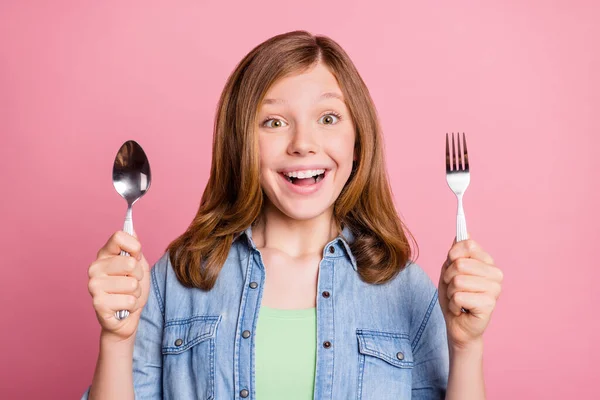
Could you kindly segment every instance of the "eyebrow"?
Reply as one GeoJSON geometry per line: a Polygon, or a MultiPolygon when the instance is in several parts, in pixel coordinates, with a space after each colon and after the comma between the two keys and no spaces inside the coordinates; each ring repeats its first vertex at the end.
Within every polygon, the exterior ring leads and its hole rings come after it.
{"type": "MultiPolygon", "coordinates": [[[[321,95],[318,100],[329,99],[333,98],[341,101],[344,102],[343,96],[335,92],[326,92],[321,95]]],[[[262,103],[265,104],[284,104],[287,102],[283,99],[279,99],[265,98],[262,103]]]]}

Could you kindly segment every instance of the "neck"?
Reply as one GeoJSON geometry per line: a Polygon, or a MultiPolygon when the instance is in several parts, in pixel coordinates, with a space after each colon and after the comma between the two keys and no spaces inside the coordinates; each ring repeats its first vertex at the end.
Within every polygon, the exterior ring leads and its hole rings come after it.
{"type": "Polygon", "coordinates": [[[252,229],[253,240],[258,248],[267,248],[276,249],[294,257],[299,257],[310,254],[321,254],[325,245],[339,234],[333,215],[333,209],[329,209],[322,214],[314,218],[305,220],[296,220],[284,214],[269,202],[264,208],[260,218],[252,229]]]}

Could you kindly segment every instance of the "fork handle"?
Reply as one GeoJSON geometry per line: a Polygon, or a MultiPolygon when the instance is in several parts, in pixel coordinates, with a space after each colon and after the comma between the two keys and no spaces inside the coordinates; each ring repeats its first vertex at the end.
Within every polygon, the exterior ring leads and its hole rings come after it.
{"type": "Polygon", "coordinates": [[[456,236],[456,242],[462,241],[468,239],[466,220],[463,207],[462,200],[462,196],[458,196],[458,209],[457,213],[456,236]]]}
{"type": "MultiPolygon", "coordinates": [[[[456,228],[456,242],[467,240],[468,236],[466,222],[462,201],[462,195],[457,196],[458,200],[457,221],[456,228]]],[[[465,313],[469,313],[469,310],[461,307],[461,312],[465,313]]]]}
{"type": "MultiPolygon", "coordinates": [[[[133,228],[132,211],[132,207],[133,206],[129,205],[125,219],[123,231],[129,234],[133,235],[133,228]]],[[[129,314],[129,310],[120,310],[115,313],[115,319],[120,320],[127,318],[129,314]]],[[[122,250],[120,253],[121,256],[131,256],[128,252],[122,250]]]]}

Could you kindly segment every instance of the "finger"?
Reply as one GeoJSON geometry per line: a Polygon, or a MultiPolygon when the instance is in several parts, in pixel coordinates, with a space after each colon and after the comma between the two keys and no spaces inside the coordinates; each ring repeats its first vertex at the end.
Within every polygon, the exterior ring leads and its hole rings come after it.
{"type": "Polygon", "coordinates": [[[136,236],[131,235],[122,231],[117,231],[111,236],[107,242],[99,251],[97,255],[98,260],[112,256],[119,255],[121,251],[127,251],[132,257],[137,258],[140,256],[141,248],[141,244],[136,236]]]}
{"type": "Polygon", "coordinates": [[[455,316],[460,316],[462,313],[461,307],[457,305],[454,301],[449,301],[448,304],[448,308],[451,314],[452,314],[455,316]]]}
{"type": "Polygon", "coordinates": [[[98,276],[111,276],[120,275],[125,276],[129,274],[132,274],[136,267],[137,262],[133,257],[125,256],[111,256],[113,257],[99,259],[90,265],[88,272],[90,278],[98,276]]]}
{"type": "Polygon", "coordinates": [[[493,265],[489,265],[475,259],[465,258],[460,258],[449,265],[443,273],[443,279],[446,284],[449,284],[456,275],[464,275],[479,276],[494,281],[494,282],[501,283],[503,279],[503,273],[499,268],[493,265]]]}
{"type": "Polygon", "coordinates": [[[483,277],[464,275],[456,275],[449,284],[446,294],[449,299],[457,292],[487,293],[497,299],[501,290],[500,284],[483,277]]]}
{"type": "Polygon", "coordinates": [[[135,258],[128,256],[114,256],[111,260],[105,271],[106,275],[117,276],[121,275],[125,275],[134,277],[138,280],[142,279],[144,274],[142,262],[135,259],[135,258]]]}
{"type": "Polygon", "coordinates": [[[456,243],[452,246],[448,253],[447,259],[452,262],[459,258],[472,258],[477,259],[487,264],[494,265],[494,260],[488,253],[484,251],[478,243],[471,239],[467,239],[456,243]]]}
{"type": "Polygon", "coordinates": [[[133,291],[132,295],[136,297],[136,298],[140,298],[140,297],[142,294],[142,286],[140,285],[138,285],[136,289],[133,291]]]}
{"type": "Polygon", "coordinates": [[[112,276],[100,276],[89,280],[88,288],[91,295],[95,297],[106,293],[113,294],[134,294],[139,285],[138,280],[132,277],[112,276]]]}
{"type": "Polygon", "coordinates": [[[100,276],[132,276],[138,280],[142,279],[144,275],[144,267],[142,261],[138,261],[132,257],[128,256],[112,256],[114,257],[101,259],[91,264],[88,270],[89,278],[100,276]]]}
{"type": "Polygon", "coordinates": [[[478,315],[489,315],[493,310],[496,303],[495,299],[491,297],[486,293],[455,292],[449,303],[449,308],[453,314],[458,316],[461,312],[461,308],[467,309],[471,314],[478,315]]]}
{"type": "Polygon", "coordinates": [[[135,311],[138,306],[138,300],[135,296],[122,294],[112,294],[108,295],[107,294],[96,297],[93,302],[94,308],[98,314],[108,316],[114,316],[115,312],[121,310],[127,310],[131,312],[135,311]]]}

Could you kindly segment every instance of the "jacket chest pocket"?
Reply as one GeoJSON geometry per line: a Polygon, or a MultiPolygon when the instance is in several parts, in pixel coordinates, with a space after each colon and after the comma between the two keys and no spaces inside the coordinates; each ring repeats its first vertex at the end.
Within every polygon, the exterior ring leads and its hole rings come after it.
{"type": "Polygon", "coordinates": [[[215,316],[195,316],[188,319],[167,321],[164,328],[162,345],[163,363],[163,398],[192,399],[209,400],[214,398],[215,385],[214,381],[215,361],[215,343],[217,328],[221,317],[215,316]]]}
{"type": "Polygon", "coordinates": [[[359,361],[358,399],[363,400],[407,399],[411,397],[412,377],[412,370],[414,363],[410,341],[408,335],[399,333],[392,333],[357,329],[359,361]]]}

